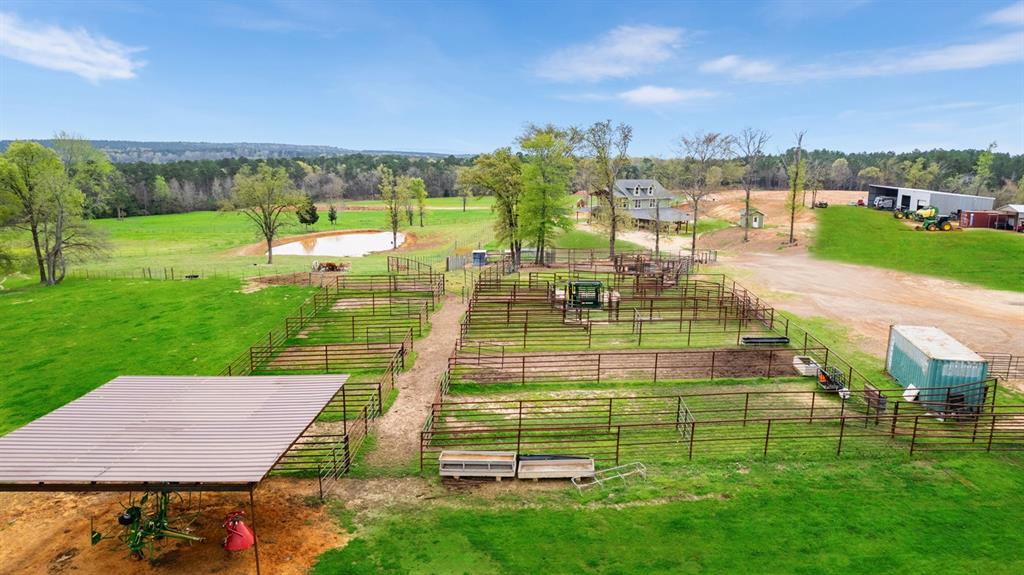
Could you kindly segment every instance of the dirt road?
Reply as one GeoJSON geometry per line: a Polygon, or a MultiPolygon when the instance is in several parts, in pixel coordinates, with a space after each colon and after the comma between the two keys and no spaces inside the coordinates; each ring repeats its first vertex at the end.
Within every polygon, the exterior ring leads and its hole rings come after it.
{"type": "Polygon", "coordinates": [[[403,464],[417,456],[419,448],[419,434],[435,395],[438,380],[447,368],[448,360],[459,334],[459,321],[466,308],[456,297],[449,295],[444,304],[431,318],[431,327],[427,337],[415,342],[416,361],[412,369],[398,376],[396,384],[400,392],[395,402],[385,414],[375,422],[377,442],[376,448],[367,454],[366,462],[371,465],[389,467],[403,464]]]}
{"type": "MultiPolygon", "coordinates": [[[[797,214],[795,225],[796,247],[781,248],[789,233],[784,191],[754,191],[751,203],[765,214],[768,229],[751,230],[750,243],[742,243],[742,229],[735,227],[699,235],[698,248],[719,249],[720,268],[776,307],[804,316],[826,317],[849,329],[859,349],[884,357],[890,323],[936,325],[977,351],[1024,353],[1024,294],[993,290],[949,280],[871,267],[816,259],[805,251],[817,221],[814,210],[805,209],[797,214]]],[[[743,205],[743,192],[732,190],[714,194],[703,211],[710,216],[734,221],[743,205]]],[[[865,192],[821,191],[817,199],[836,204],[845,204],[865,197],[865,192]]],[[[653,248],[653,235],[642,231],[619,237],[653,248]]],[[[675,243],[688,247],[688,238],[679,238],[675,243]]]]}
{"type": "Polygon", "coordinates": [[[885,356],[889,324],[936,325],[976,351],[1024,353],[1024,294],[986,289],[948,280],[870,267],[814,259],[804,250],[786,250],[775,252],[749,252],[723,258],[724,271],[774,305],[800,315],[830,318],[863,338],[854,342],[865,351],[880,356],[885,356]]]}

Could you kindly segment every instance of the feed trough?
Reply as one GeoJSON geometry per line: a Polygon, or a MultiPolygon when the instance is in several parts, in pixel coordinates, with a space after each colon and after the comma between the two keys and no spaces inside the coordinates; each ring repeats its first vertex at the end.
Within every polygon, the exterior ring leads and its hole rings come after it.
{"type": "Polygon", "coordinates": [[[569,479],[594,476],[595,466],[593,458],[574,456],[550,455],[521,455],[519,458],[518,471],[517,475],[519,479],[569,479]]]}
{"type": "Polygon", "coordinates": [[[492,477],[499,481],[504,477],[515,477],[516,469],[516,452],[493,451],[444,450],[441,454],[439,460],[439,471],[441,476],[458,478],[467,477],[492,477]]]}

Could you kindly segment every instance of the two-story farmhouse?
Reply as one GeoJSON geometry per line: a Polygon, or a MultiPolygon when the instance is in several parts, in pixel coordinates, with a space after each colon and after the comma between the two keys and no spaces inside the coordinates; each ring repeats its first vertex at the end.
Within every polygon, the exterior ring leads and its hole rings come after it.
{"type": "Polygon", "coordinates": [[[674,224],[677,229],[691,221],[691,214],[682,211],[671,206],[677,199],[666,191],[658,181],[653,179],[618,179],[614,185],[614,196],[618,208],[623,209],[643,227],[648,227],[653,225],[655,221],[674,224]]]}

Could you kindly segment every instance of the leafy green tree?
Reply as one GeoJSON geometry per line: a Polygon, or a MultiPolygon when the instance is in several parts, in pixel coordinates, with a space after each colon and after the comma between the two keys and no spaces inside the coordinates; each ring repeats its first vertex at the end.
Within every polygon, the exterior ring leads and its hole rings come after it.
{"type": "Polygon", "coordinates": [[[332,226],[335,226],[338,216],[338,212],[333,204],[329,206],[328,214],[328,218],[332,226]]]}
{"type": "Polygon", "coordinates": [[[412,226],[414,214],[413,205],[413,192],[411,186],[412,178],[408,176],[401,176],[396,179],[396,191],[401,209],[405,216],[407,221],[407,225],[412,226]]]}
{"type": "Polygon", "coordinates": [[[837,158],[832,163],[830,169],[830,177],[834,186],[841,189],[847,189],[852,173],[847,158],[837,158]]]}
{"type": "Polygon", "coordinates": [[[901,167],[904,174],[904,182],[907,187],[927,189],[933,185],[937,178],[941,167],[937,163],[926,164],[924,157],[919,157],[914,162],[908,161],[902,162],[901,167]]]}
{"type": "Polygon", "coordinates": [[[520,207],[522,192],[522,164],[518,156],[512,153],[511,148],[501,148],[490,154],[482,154],[476,157],[473,166],[464,172],[465,183],[494,196],[496,216],[495,227],[496,236],[499,241],[508,242],[514,265],[517,269],[521,262],[522,241],[523,237],[520,225],[520,207]]]}
{"type": "Polygon", "coordinates": [[[109,212],[113,194],[120,175],[106,153],[93,147],[88,140],[61,131],[53,139],[52,146],[64,164],[66,175],[73,185],[83,193],[85,198],[84,214],[89,217],[99,217],[109,212]]]}
{"type": "Polygon", "coordinates": [[[972,192],[977,195],[985,195],[990,189],[990,182],[993,176],[993,170],[994,156],[993,151],[997,144],[993,142],[987,149],[979,154],[974,171],[974,177],[972,181],[972,192]]]}
{"type": "Polygon", "coordinates": [[[571,201],[568,191],[574,172],[570,146],[557,130],[545,129],[525,136],[519,143],[525,155],[525,161],[522,167],[522,189],[521,222],[522,236],[531,240],[536,248],[536,263],[543,263],[546,246],[556,229],[568,230],[572,228],[571,201]]]}
{"type": "Polygon", "coordinates": [[[162,175],[156,175],[153,181],[153,198],[154,204],[159,212],[164,212],[168,210],[173,198],[168,184],[162,175]]]}
{"type": "Polygon", "coordinates": [[[426,208],[426,202],[428,195],[427,187],[421,178],[416,177],[410,179],[408,183],[408,188],[410,197],[415,200],[418,214],[420,227],[424,227],[424,219],[426,208]]]}
{"type": "Polygon", "coordinates": [[[300,195],[296,193],[294,183],[284,168],[273,168],[267,164],[260,162],[254,170],[250,165],[242,168],[235,177],[233,190],[237,203],[263,236],[267,245],[267,263],[272,264],[272,256],[273,241],[279,229],[284,223],[280,218],[285,211],[298,205],[301,200],[300,195]]]}
{"type": "Polygon", "coordinates": [[[870,166],[862,169],[858,172],[857,177],[861,184],[866,187],[867,185],[880,183],[883,179],[883,174],[880,168],[876,166],[870,166]]]}
{"type": "Polygon", "coordinates": [[[456,167],[456,189],[458,196],[462,198],[462,211],[466,213],[468,199],[473,198],[473,185],[467,181],[466,171],[470,168],[464,167],[456,167]]]}
{"type": "Polygon", "coordinates": [[[302,203],[298,208],[296,212],[297,218],[301,223],[308,227],[313,225],[319,220],[319,216],[317,208],[311,197],[306,194],[302,203]]]}
{"type": "Polygon", "coordinates": [[[397,249],[397,234],[400,226],[402,203],[401,193],[399,189],[398,183],[391,169],[383,165],[379,165],[377,169],[377,173],[379,181],[378,186],[380,197],[388,213],[388,218],[393,237],[393,249],[397,249]]]}
{"type": "Polygon", "coordinates": [[[8,197],[13,196],[17,201],[14,214],[10,216],[17,226],[30,232],[41,284],[47,282],[48,277],[41,228],[50,211],[50,203],[54,186],[59,186],[65,177],[63,164],[56,153],[35,142],[17,141],[10,144],[3,156],[8,164],[4,170],[2,184],[8,197]]]}

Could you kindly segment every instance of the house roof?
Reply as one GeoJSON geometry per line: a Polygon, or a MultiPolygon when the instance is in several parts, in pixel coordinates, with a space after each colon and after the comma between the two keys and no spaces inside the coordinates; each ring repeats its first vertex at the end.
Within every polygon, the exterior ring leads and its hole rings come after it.
{"type": "Polygon", "coordinates": [[[175,490],[246,490],[260,481],[323,410],[347,380],[348,376],[259,376],[237,377],[121,376],[66,405],[0,438],[0,490],[43,490],[48,489],[131,490],[171,484],[175,490]]]}
{"type": "Polygon", "coordinates": [[[1003,212],[1014,212],[1018,214],[1024,213],[1024,204],[1008,204],[998,209],[998,211],[1003,212]]]}
{"type": "Polygon", "coordinates": [[[645,193],[641,197],[645,197],[663,199],[670,199],[674,197],[665,190],[661,184],[656,180],[652,179],[619,179],[615,181],[614,190],[618,195],[626,197],[634,197],[633,190],[638,187],[645,188],[653,187],[654,194],[649,196],[645,193]]]}
{"type": "Polygon", "coordinates": [[[658,220],[668,223],[678,223],[691,221],[691,215],[675,208],[666,207],[659,210],[660,213],[656,213],[656,210],[652,208],[628,209],[630,216],[638,220],[644,220],[653,221],[658,220]]]}
{"type": "MultiPolygon", "coordinates": [[[[750,211],[751,215],[756,214],[764,215],[764,213],[759,210],[753,207],[750,211]]],[[[747,211],[745,207],[740,210],[740,216],[746,215],[747,211]]]]}

